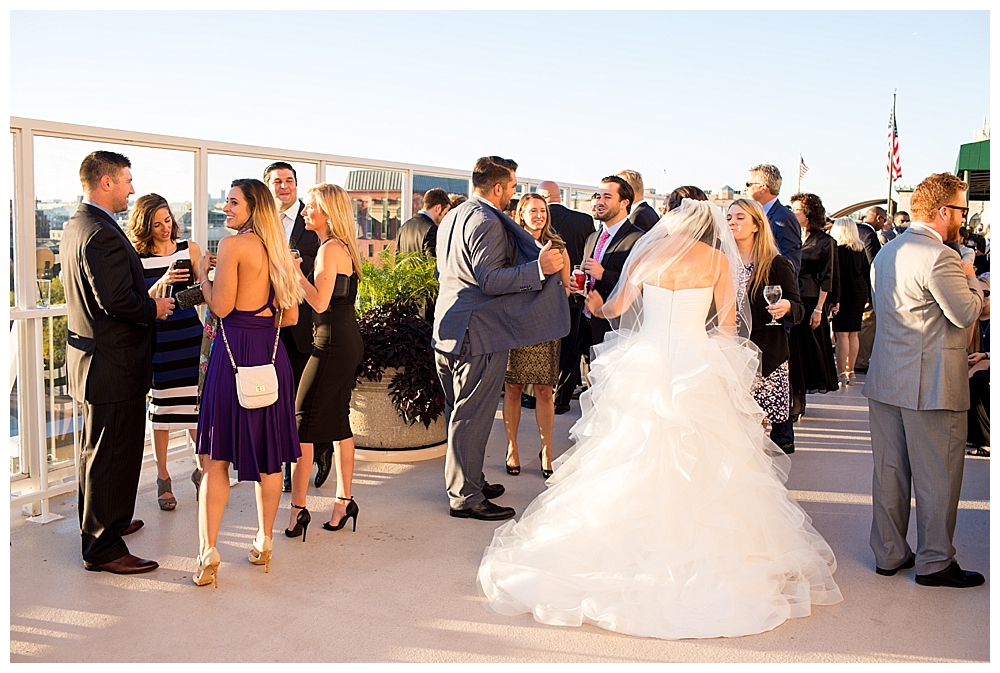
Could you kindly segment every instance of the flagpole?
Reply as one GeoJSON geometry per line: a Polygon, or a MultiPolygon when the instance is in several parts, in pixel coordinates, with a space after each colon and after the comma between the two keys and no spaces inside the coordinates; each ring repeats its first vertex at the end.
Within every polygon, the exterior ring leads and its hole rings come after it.
{"type": "Polygon", "coordinates": [[[798,175],[797,189],[797,193],[801,193],[801,185],[802,171],[801,167],[803,162],[803,157],[800,151],[800,161],[798,175]]]}
{"type": "Polygon", "coordinates": [[[896,100],[897,92],[894,87],[893,94],[893,98],[891,118],[893,127],[891,128],[892,137],[890,141],[888,153],[888,160],[887,164],[889,176],[889,185],[886,210],[890,223],[894,215],[892,207],[892,191],[894,179],[893,160],[893,145],[895,141],[895,134],[896,120],[895,116],[896,108],[896,100]]]}

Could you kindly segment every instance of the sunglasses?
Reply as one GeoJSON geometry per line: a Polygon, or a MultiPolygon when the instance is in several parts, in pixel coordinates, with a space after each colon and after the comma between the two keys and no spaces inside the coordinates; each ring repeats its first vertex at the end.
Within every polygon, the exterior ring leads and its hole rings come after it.
{"type": "Polygon", "coordinates": [[[970,209],[967,207],[963,207],[951,205],[944,205],[943,207],[961,212],[963,217],[967,216],[970,209]]]}
{"type": "Polygon", "coordinates": [[[982,291],[984,298],[988,298],[990,295],[990,290],[984,290],[982,291]]]}

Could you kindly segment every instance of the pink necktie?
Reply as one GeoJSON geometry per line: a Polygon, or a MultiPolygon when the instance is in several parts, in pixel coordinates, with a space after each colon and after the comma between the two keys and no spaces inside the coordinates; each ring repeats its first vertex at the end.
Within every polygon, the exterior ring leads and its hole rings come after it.
{"type": "MultiPolygon", "coordinates": [[[[592,259],[599,260],[606,244],[609,238],[609,231],[605,228],[599,237],[592,259]]],[[[592,291],[596,283],[594,276],[588,276],[587,290],[588,292],[592,291]]],[[[588,308],[584,305],[583,313],[589,318],[591,314],[588,308]]]]}

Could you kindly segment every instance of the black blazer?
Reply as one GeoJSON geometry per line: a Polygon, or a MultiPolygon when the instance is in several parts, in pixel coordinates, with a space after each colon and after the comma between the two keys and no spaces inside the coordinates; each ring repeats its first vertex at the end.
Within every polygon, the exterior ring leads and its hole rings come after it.
{"type": "Polygon", "coordinates": [[[431,218],[424,213],[419,212],[403,224],[398,233],[396,241],[396,253],[419,253],[433,258],[436,254],[437,226],[431,218]]]}
{"type": "Polygon", "coordinates": [[[791,263],[796,276],[800,274],[801,262],[801,227],[794,213],[778,201],[776,200],[767,216],[780,253],[784,257],[791,263]]]}
{"type": "Polygon", "coordinates": [[[839,282],[835,283],[838,279],[834,276],[836,249],[836,242],[828,233],[816,231],[811,233],[803,243],[802,248],[801,266],[799,274],[799,292],[802,297],[818,297],[821,290],[826,292],[830,295],[828,303],[832,303],[839,293],[839,282]]]}
{"type": "Polygon", "coordinates": [[[790,262],[779,255],[773,262],[765,284],[782,286],[782,299],[788,299],[791,304],[791,310],[779,321],[783,326],[766,326],[771,320],[771,315],[767,310],[762,288],[749,297],[752,326],[750,340],[759,347],[761,354],[761,373],[765,378],[789,358],[788,333],[786,327],[793,324],[798,324],[804,317],[805,309],[798,292],[798,284],[790,262]]]}
{"type": "Polygon", "coordinates": [[[870,265],[874,257],[882,247],[877,234],[871,225],[862,222],[858,224],[858,232],[864,246],[866,255],[870,265]]]}
{"type": "Polygon", "coordinates": [[[64,285],[68,314],[68,335],[67,358],[70,394],[78,401],[99,405],[145,398],[152,384],[152,334],[157,306],[146,289],[142,264],[135,250],[113,218],[97,207],[81,204],[65,226],[60,246],[62,261],[61,279],[64,285]]]}
{"type": "Polygon", "coordinates": [[[656,211],[644,201],[640,201],[636,206],[632,208],[628,219],[636,226],[644,232],[648,232],[659,220],[660,218],[656,211]]]}
{"type": "MultiPolygon", "coordinates": [[[[304,204],[299,200],[299,209],[289,241],[290,248],[299,250],[302,260],[301,269],[305,276],[311,280],[319,245],[318,237],[315,233],[306,229],[303,214],[304,204]]],[[[299,318],[295,325],[285,328],[282,332],[290,334],[295,347],[301,353],[311,353],[313,341],[312,334],[312,310],[308,303],[304,301],[299,306],[299,318]]],[[[286,347],[290,343],[286,340],[286,347]]]]}
{"type": "MultiPolygon", "coordinates": [[[[626,219],[622,224],[613,238],[606,244],[601,263],[604,268],[602,278],[595,283],[594,288],[606,301],[613,290],[619,279],[628,256],[636,242],[640,239],[644,232],[626,219]]],[[[593,317],[591,321],[592,333],[594,343],[599,343],[610,328],[610,323],[604,319],[593,317]]],[[[603,225],[598,231],[594,232],[588,237],[585,247],[584,255],[585,259],[593,257],[597,242],[603,229],[603,225]]]]}
{"type": "Polygon", "coordinates": [[[567,208],[560,204],[549,204],[549,209],[552,221],[552,227],[565,242],[571,265],[582,265],[584,257],[584,249],[588,238],[595,230],[595,224],[593,218],[585,213],[567,208]]]}

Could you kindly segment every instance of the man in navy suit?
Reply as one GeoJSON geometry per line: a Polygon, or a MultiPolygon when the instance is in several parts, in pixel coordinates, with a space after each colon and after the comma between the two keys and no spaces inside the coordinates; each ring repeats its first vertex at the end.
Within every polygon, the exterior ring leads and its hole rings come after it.
{"type": "Polygon", "coordinates": [[[509,349],[561,338],[569,332],[570,323],[565,289],[560,274],[563,264],[561,251],[552,250],[550,242],[540,249],[534,238],[503,213],[516,189],[515,162],[495,156],[479,158],[472,172],[473,196],[448,214],[440,225],[437,241],[437,266],[440,289],[436,304],[432,345],[438,374],[444,391],[448,441],[444,473],[452,517],[497,521],[515,516],[514,508],[500,507],[490,501],[505,492],[501,484],[488,485],[483,472],[485,449],[493,425],[509,349]]]}
{"type": "MultiPolygon", "coordinates": [[[[767,216],[780,253],[784,257],[792,264],[797,279],[799,274],[801,259],[801,227],[793,212],[778,200],[782,180],[779,170],[772,164],[764,163],[750,168],[745,194],[761,204],[767,216]]],[[[787,421],[772,424],[770,438],[786,453],[794,453],[794,438],[793,419],[790,415],[787,421]]],[[[789,365],[790,370],[794,370],[801,366],[797,350],[793,348],[790,352],[789,365]]]]}
{"type": "MultiPolygon", "coordinates": [[[[544,181],[537,187],[536,192],[545,198],[549,206],[552,228],[564,240],[571,265],[576,266],[583,264],[586,241],[595,230],[595,223],[592,217],[585,213],[567,208],[561,204],[561,193],[557,183],[550,181],[544,181]]],[[[583,295],[573,293],[567,300],[570,312],[571,325],[569,334],[562,339],[560,346],[559,381],[555,391],[554,410],[557,416],[569,412],[573,392],[581,381],[581,359],[582,349],[580,337],[580,329],[583,305],[583,295]]]]}
{"type": "Polygon", "coordinates": [[[650,205],[645,200],[642,195],[646,193],[646,187],[642,182],[642,174],[637,171],[627,169],[618,173],[619,177],[629,184],[636,198],[628,214],[629,222],[640,228],[645,233],[660,221],[660,214],[650,205]]]}
{"type": "Polygon", "coordinates": [[[158,563],[132,555],[122,538],[143,527],[142,520],[132,520],[143,455],[145,423],[145,400],[152,382],[152,333],[154,321],[171,315],[174,299],[152,299],[146,290],[142,263],[113,215],[128,210],[128,198],[133,192],[129,158],[115,152],[95,151],[81,163],[80,176],[84,194],[83,201],[65,227],[61,245],[63,262],[61,274],[67,303],[67,363],[70,394],[81,404],[84,423],[80,458],[78,506],[85,569],[131,575],[157,569],[158,563]]]}

